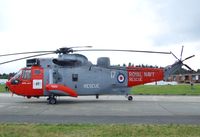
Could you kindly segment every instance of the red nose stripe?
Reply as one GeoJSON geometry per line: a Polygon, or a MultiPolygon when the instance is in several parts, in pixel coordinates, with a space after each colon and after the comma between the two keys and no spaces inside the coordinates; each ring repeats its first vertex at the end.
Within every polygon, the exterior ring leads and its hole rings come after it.
{"type": "Polygon", "coordinates": [[[71,89],[70,87],[59,84],[50,84],[46,85],[46,90],[49,90],[47,91],[52,90],[59,90],[64,92],[68,94],[73,97],[77,97],[78,95],[75,90],[71,89]]]}

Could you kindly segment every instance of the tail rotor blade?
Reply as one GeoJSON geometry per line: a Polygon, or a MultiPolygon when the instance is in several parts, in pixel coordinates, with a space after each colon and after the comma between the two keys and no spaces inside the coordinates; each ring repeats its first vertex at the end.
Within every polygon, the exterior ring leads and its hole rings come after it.
{"type": "Polygon", "coordinates": [[[193,69],[187,65],[186,64],[182,64],[190,70],[193,71],[193,69]]]}
{"type": "Polygon", "coordinates": [[[184,46],[182,46],[180,57],[180,60],[182,60],[182,57],[184,46]]]}
{"type": "Polygon", "coordinates": [[[191,55],[193,56],[190,56],[184,59],[183,61],[187,60],[195,56],[196,55],[191,55]]]}
{"type": "Polygon", "coordinates": [[[172,52],[170,52],[176,59],[180,61],[180,59],[172,52]]]}

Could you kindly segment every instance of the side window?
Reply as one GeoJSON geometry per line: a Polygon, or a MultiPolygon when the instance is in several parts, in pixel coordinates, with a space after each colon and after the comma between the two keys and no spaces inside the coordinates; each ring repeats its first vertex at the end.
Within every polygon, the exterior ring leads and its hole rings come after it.
{"type": "Polygon", "coordinates": [[[78,80],[78,74],[72,74],[72,80],[73,82],[77,82],[78,80]]]}
{"type": "Polygon", "coordinates": [[[30,79],[31,77],[31,70],[23,70],[22,75],[22,79],[30,79]]]}
{"type": "Polygon", "coordinates": [[[41,73],[40,70],[34,70],[34,73],[35,75],[39,75],[41,73]]]}

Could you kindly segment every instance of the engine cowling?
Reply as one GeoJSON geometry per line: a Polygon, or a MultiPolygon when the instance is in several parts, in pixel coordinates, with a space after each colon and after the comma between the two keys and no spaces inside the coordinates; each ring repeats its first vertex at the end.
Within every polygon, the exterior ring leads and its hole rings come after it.
{"type": "Polygon", "coordinates": [[[79,54],[69,54],[65,55],[66,54],[62,55],[58,55],[60,56],[56,59],[53,59],[52,62],[57,65],[62,66],[71,66],[75,67],[76,66],[80,66],[88,63],[88,59],[84,56],[79,54]]]}
{"type": "Polygon", "coordinates": [[[109,67],[110,65],[110,58],[106,57],[101,57],[97,59],[97,65],[103,67],[109,67]]]}

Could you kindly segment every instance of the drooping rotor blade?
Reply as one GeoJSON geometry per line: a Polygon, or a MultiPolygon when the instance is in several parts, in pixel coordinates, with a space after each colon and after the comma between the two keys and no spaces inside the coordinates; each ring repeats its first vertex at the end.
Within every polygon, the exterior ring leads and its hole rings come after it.
{"type": "Polygon", "coordinates": [[[0,65],[2,65],[8,63],[17,61],[30,58],[41,56],[52,54],[54,53],[52,52],[50,53],[38,54],[36,55],[28,56],[20,58],[7,61],[3,62],[0,63],[0,65]]]}
{"type": "Polygon", "coordinates": [[[56,51],[34,51],[32,52],[23,52],[15,53],[5,54],[1,54],[0,57],[6,56],[17,55],[24,54],[28,54],[41,53],[51,53],[56,51]]]}
{"type": "Polygon", "coordinates": [[[195,56],[196,55],[191,55],[193,56],[190,56],[184,59],[183,61],[187,60],[195,56]]]}
{"type": "Polygon", "coordinates": [[[12,53],[4,54],[0,54],[0,57],[7,56],[17,55],[28,54],[43,53],[53,53],[51,52],[58,53],[62,53],[64,48],[66,52],[66,48],[69,52],[69,50],[73,51],[73,48],[92,48],[92,46],[75,46],[73,47],[68,47],[70,48],[64,47],[59,49],[55,51],[39,51],[25,52],[12,53]]]}
{"type": "Polygon", "coordinates": [[[92,48],[92,46],[75,46],[73,47],[68,47],[71,48],[92,48]]]}
{"type": "Polygon", "coordinates": [[[73,50],[73,52],[77,52],[88,51],[110,51],[123,52],[136,52],[149,53],[165,54],[171,54],[171,52],[164,52],[150,51],[136,50],[127,50],[113,49],[84,49],[82,50],[73,50]]]}
{"type": "Polygon", "coordinates": [[[182,57],[184,46],[182,46],[180,57],[180,60],[182,60],[182,57]]]}

